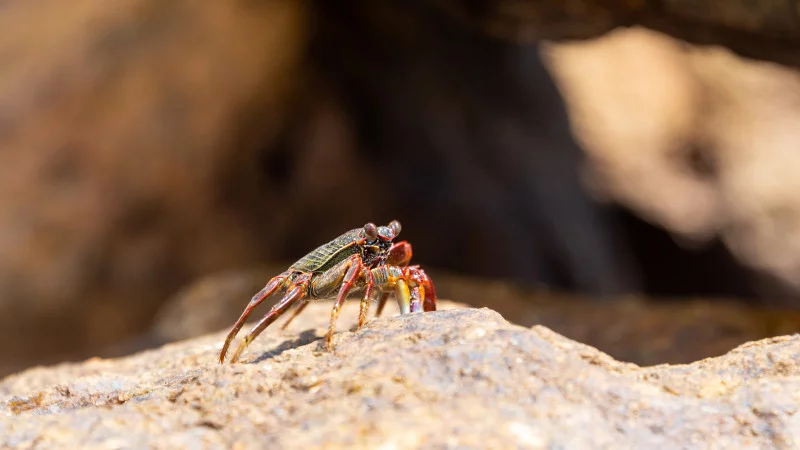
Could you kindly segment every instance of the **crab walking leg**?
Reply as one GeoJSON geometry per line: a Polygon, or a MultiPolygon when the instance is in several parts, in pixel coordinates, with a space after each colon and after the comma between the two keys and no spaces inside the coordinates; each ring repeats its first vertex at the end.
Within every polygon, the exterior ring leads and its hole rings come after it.
{"type": "Polygon", "coordinates": [[[245,337],[239,345],[231,360],[232,363],[237,362],[242,353],[246,348],[258,335],[278,318],[296,302],[307,295],[309,287],[310,275],[306,274],[300,276],[289,292],[275,305],[271,309],[253,328],[245,337]]]}
{"type": "Polygon", "coordinates": [[[224,364],[224,359],[231,343],[242,327],[253,310],[267,298],[275,293],[284,291],[287,285],[290,285],[293,280],[294,275],[290,270],[272,278],[265,286],[262,290],[255,294],[228,334],[219,355],[219,362],[224,364]]]}
{"type": "Polygon", "coordinates": [[[335,303],[331,313],[329,328],[326,338],[326,347],[328,350],[332,349],[332,340],[335,328],[335,324],[338,318],[341,308],[345,301],[357,278],[361,274],[363,267],[363,262],[360,255],[353,255],[347,259],[344,266],[347,270],[344,277],[335,303]]]}
{"type": "Polygon", "coordinates": [[[280,330],[285,330],[289,325],[305,308],[310,302],[309,300],[303,300],[294,310],[292,314],[281,326],[280,330]]]}
{"type": "Polygon", "coordinates": [[[381,295],[376,312],[375,316],[376,318],[380,317],[389,297],[392,294],[384,292],[381,295]]]}
{"type": "Polygon", "coordinates": [[[359,313],[359,317],[357,329],[361,329],[366,321],[369,305],[374,286],[374,278],[371,271],[367,270],[365,272],[365,276],[368,280],[366,284],[364,295],[361,301],[359,313]]]}

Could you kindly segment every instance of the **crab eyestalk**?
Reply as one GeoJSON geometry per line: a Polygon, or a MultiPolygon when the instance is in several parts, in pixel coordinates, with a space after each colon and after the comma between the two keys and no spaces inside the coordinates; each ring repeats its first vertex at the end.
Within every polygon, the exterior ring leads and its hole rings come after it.
{"type": "Polygon", "coordinates": [[[395,220],[394,220],[389,223],[388,227],[392,230],[393,234],[393,238],[396,238],[400,233],[401,229],[401,225],[399,221],[395,220]]]}
{"type": "Polygon", "coordinates": [[[373,241],[377,239],[378,235],[378,230],[375,224],[373,223],[366,223],[363,228],[365,237],[370,241],[373,241]]]}

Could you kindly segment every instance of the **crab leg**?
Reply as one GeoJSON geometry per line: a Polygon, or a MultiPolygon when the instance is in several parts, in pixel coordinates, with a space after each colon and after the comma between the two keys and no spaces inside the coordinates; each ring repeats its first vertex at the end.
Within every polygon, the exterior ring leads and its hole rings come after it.
{"type": "Polygon", "coordinates": [[[265,329],[271,324],[287,310],[297,301],[306,296],[309,288],[310,274],[301,274],[293,285],[290,291],[275,305],[271,309],[253,328],[245,337],[240,344],[231,359],[232,364],[237,362],[241,354],[252,341],[265,329]]]}
{"type": "Polygon", "coordinates": [[[360,255],[353,255],[347,259],[345,264],[346,270],[337,298],[331,313],[329,328],[326,338],[326,346],[329,350],[332,349],[332,339],[335,328],[335,324],[338,318],[340,310],[345,301],[357,278],[361,274],[363,267],[363,262],[360,255]]]}
{"type": "Polygon", "coordinates": [[[385,293],[381,293],[381,296],[379,301],[377,310],[375,316],[376,318],[380,317],[389,297],[392,294],[388,293],[384,292],[385,293]]]}
{"type": "Polygon", "coordinates": [[[374,286],[374,278],[370,270],[365,270],[365,276],[368,280],[366,284],[364,295],[362,299],[360,304],[359,317],[357,329],[361,329],[366,321],[368,310],[371,299],[372,290],[374,286]]]}
{"type": "Polygon", "coordinates": [[[279,291],[283,291],[287,285],[291,283],[294,275],[291,271],[286,271],[270,280],[259,292],[254,295],[241,315],[228,334],[219,355],[219,362],[223,363],[226,354],[232,341],[238,333],[246,321],[253,309],[262,303],[266,298],[279,291]]]}

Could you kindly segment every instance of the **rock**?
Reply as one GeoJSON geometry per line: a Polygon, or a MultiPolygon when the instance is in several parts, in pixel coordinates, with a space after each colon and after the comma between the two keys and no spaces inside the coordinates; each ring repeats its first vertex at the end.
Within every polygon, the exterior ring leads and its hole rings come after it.
{"type": "MultiPolygon", "coordinates": [[[[252,343],[242,364],[222,365],[215,362],[224,331],[118,359],[92,359],[82,363],[36,368],[5,378],[0,384],[0,447],[163,448],[309,448],[447,447],[480,448],[788,448],[800,445],[800,424],[796,416],[800,393],[800,335],[773,338],[744,345],[723,356],[681,366],[641,367],[615,360],[598,350],[565,338],[539,325],[529,329],[512,325],[491,309],[456,309],[370,320],[362,331],[336,333],[334,352],[324,351],[322,328],[284,334],[270,329],[252,343]]],[[[313,303],[303,314],[325,324],[330,307],[313,303]]]]}

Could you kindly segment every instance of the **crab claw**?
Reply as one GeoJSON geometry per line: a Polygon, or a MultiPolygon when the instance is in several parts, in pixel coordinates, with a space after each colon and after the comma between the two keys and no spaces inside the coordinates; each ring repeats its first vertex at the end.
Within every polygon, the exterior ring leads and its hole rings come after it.
{"type": "Polygon", "coordinates": [[[410,243],[406,241],[401,241],[393,244],[389,249],[386,262],[388,265],[404,267],[408,265],[412,257],[412,247],[410,243]]]}
{"type": "MultiPolygon", "coordinates": [[[[403,267],[403,276],[408,286],[407,289],[401,286],[398,291],[399,295],[398,301],[402,312],[408,307],[409,312],[430,311],[436,311],[436,295],[432,280],[418,265],[408,266],[413,254],[412,245],[406,241],[401,241],[392,245],[388,252],[386,263],[391,266],[403,267]]],[[[379,304],[379,310],[383,308],[379,304]]]]}
{"type": "Polygon", "coordinates": [[[436,311],[436,292],[432,280],[418,265],[406,267],[403,271],[405,278],[409,281],[410,299],[410,311],[415,312],[426,311],[424,312],[436,311]]]}

